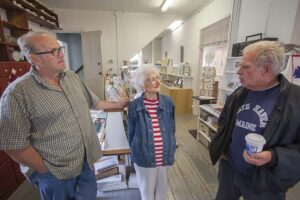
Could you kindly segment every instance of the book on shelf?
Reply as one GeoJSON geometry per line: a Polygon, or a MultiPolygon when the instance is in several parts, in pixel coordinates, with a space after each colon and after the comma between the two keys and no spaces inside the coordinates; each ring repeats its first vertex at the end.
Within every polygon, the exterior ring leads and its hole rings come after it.
{"type": "Polygon", "coordinates": [[[223,106],[221,107],[214,108],[214,112],[218,115],[220,115],[223,109],[223,106]]]}
{"type": "Polygon", "coordinates": [[[200,106],[204,107],[209,110],[213,113],[219,116],[220,115],[223,108],[223,105],[215,104],[204,104],[200,106]]]}
{"type": "Polygon", "coordinates": [[[118,164],[118,159],[117,155],[113,155],[115,156],[104,156],[100,159],[94,163],[94,166],[95,172],[99,172],[112,167],[114,166],[118,166],[119,162],[118,164]]]}
{"type": "Polygon", "coordinates": [[[96,179],[98,180],[104,178],[114,175],[119,174],[119,167],[117,166],[113,166],[108,168],[107,168],[100,171],[96,171],[95,176],[96,174],[96,179]]]}
{"type": "Polygon", "coordinates": [[[102,192],[107,191],[118,190],[122,189],[126,189],[128,188],[127,183],[124,177],[125,176],[121,174],[117,174],[117,175],[110,176],[99,180],[97,180],[97,187],[98,191],[102,192]]]}

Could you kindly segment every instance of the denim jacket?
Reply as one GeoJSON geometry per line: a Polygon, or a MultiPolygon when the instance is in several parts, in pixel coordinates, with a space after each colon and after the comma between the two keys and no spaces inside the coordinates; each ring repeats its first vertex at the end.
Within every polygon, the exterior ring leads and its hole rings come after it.
{"type": "MultiPolygon", "coordinates": [[[[156,167],[154,144],[153,130],[151,117],[145,107],[144,102],[144,94],[130,103],[128,110],[128,128],[129,144],[131,148],[131,159],[139,166],[149,168],[156,167]]],[[[158,95],[159,100],[159,104],[157,110],[157,114],[162,138],[163,142],[163,166],[173,165],[175,159],[174,158],[176,146],[175,131],[175,110],[174,105],[172,101],[169,97],[162,95],[158,95]]]]}

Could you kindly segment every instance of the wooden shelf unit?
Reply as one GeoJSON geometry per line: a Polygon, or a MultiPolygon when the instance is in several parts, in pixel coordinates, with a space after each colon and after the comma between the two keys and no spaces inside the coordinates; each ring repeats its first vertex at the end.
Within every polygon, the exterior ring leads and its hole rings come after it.
{"type": "MultiPolygon", "coordinates": [[[[14,1],[8,0],[1,0],[0,3],[0,7],[10,12],[8,14],[9,21],[10,21],[15,24],[21,20],[26,21],[26,22],[29,20],[34,22],[40,25],[41,26],[54,30],[62,30],[59,26],[58,17],[55,13],[49,10],[49,9],[38,2],[34,0],[12,0],[14,1]]],[[[28,29],[28,24],[27,27],[21,26],[28,29]]]]}

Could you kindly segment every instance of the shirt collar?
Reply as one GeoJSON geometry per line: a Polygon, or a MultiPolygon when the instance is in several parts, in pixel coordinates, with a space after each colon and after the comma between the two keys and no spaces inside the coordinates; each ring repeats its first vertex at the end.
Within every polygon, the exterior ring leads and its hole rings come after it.
{"type": "MultiPolygon", "coordinates": [[[[137,99],[139,99],[137,107],[137,111],[145,109],[144,102],[144,93],[137,99]]],[[[159,101],[158,108],[162,109],[160,110],[165,110],[166,108],[165,102],[164,102],[162,97],[161,99],[159,94],[158,97],[158,103],[159,101]]]]}
{"type": "MultiPolygon", "coordinates": [[[[40,76],[35,66],[36,65],[32,65],[29,72],[34,78],[37,82],[48,88],[54,89],[52,88],[54,87],[45,80],[45,79],[40,76]]],[[[64,71],[60,73],[60,79],[62,79],[66,76],[66,72],[64,71]]]]}

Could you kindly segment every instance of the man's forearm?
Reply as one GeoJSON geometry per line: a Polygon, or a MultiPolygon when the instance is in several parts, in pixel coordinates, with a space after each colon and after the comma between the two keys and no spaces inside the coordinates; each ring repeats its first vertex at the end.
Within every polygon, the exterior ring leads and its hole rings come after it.
{"type": "Polygon", "coordinates": [[[119,102],[112,102],[104,101],[100,100],[97,104],[96,109],[102,110],[105,109],[122,109],[122,104],[121,106],[119,102]]]}
{"type": "Polygon", "coordinates": [[[42,158],[34,148],[30,147],[26,149],[16,150],[6,150],[5,152],[17,162],[25,165],[40,173],[42,173],[48,171],[48,170],[44,164],[43,160],[42,158]]]}

